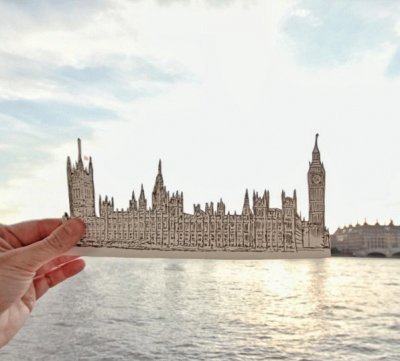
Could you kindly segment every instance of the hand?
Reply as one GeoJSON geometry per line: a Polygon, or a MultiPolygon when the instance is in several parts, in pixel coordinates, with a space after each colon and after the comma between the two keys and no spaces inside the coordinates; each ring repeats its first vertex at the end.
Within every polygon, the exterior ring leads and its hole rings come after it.
{"type": "Polygon", "coordinates": [[[80,272],[85,266],[84,261],[76,256],[70,256],[62,255],[79,241],[84,234],[85,226],[82,220],[75,218],[63,224],[61,220],[53,219],[26,222],[8,226],[0,226],[0,348],[10,341],[13,336],[18,332],[31,312],[35,303],[48,289],[73,276],[80,272]]]}

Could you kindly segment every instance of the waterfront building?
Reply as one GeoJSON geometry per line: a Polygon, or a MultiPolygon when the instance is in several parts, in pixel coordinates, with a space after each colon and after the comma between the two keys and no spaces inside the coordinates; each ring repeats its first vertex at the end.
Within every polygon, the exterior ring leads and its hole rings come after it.
{"type": "Polygon", "coordinates": [[[240,214],[227,212],[225,204],[221,199],[215,206],[213,202],[206,203],[203,210],[199,204],[194,205],[192,214],[184,212],[184,197],[182,192],[170,193],[164,184],[161,159],[159,162],[157,175],[152,193],[150,207],[142,185],[138,199],[133,191],[127,209],[114,209],[114,199],[107,196],[103,199],[99,197],[97,214],[95,207],[95,195],[93,173],[93,163],[90,157],[88,167],[83,164],[80,138],[78,141],[78,159],[73,166],[69,156],[67,160],[67,170],[70,212],[71,216],[83,217],[87,226],[85,236],[79,245],[83,246],[159,250],[205,250],[287,252],[295,252],[306,249],[316,249],[329,248],[329,233],[325,226],[325,169],[320,156],[317,133],[308,172],[309,218],[301,219],[298,212],[296,189],[290,197],[282,190],[280,208],[271,207],[269,191],[264,190],[261,196],[254,190],[251,205],[249,191],[245,191],[243,206],[240,214]]]}
{"type": "Polygon", "coordinates": [[[358,256],[385,256],[390,257],[395,256],[400,257],[400,226],[394,225],[393,221],[386,225],[382,225],[377,222],[374,224],[369,224],[365,221],[361,226],[358,222],[355,226],[350,225],[342,228],[338,228],[331,238],[332,250],[339,254],[358,256]]]}

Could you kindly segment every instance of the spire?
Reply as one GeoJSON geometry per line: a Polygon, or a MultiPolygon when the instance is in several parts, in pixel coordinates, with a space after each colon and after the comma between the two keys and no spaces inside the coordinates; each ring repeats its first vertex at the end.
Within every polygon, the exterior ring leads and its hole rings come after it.
{"type": "Polygon", "coordinates": [[[312,151],[316,152],[314,151],[319,151],[318,146],[318,141],[319,133],[316,133],[315,138],[315,143],[314,150],[312,151]]]}
{"type": "Polygon", "coordinates": [[[250,214],[251,212],[250,206],[249,199],[248,189],[246,189],[244,200],[243,211],[242,209],[242,214],[250,214]]]}
{"type": "Polygon", "coordinates": [[[144,191],[143,184],[141,184],[141,190],[139,198],[139,210],[146,210],[147,206],[147,200],[146,202],[144,191]]]}
{"type": "Polygon", "coordinates": [[[268,207],[269,209],[269,191],[265,190],[264,191],[263,198],[263,202],[264,206],[268,207]]]}
{"type": "Polygon", "coordinates": [[[246,189],[244,201],[244,206],[249,206],[249,200],[248,189],[246,189]]]}
{"type": "Polygon", "coordinates": [[[81,139],[79,138],[77,139],[78,147],[78,162],[81,163],[82,163],[82,159],[81,144],[81,139]]]}
{"type": "Polygon", "coordinates": [[[152,197],[152,203],[153,209],[157,209],[162,208],[166,205],[166,188],[165,190],[162,174],[162,168],[161,159],[159,160],[158,169],[158,174],[157,174],[155,183],[153,188],[152,197]]]}
{"type": "Polygon", "coordinates": [[[217,213],[223,215],[225,214],[225,205],[221,197],[219,202],[217,202],[217,213]]]}
{"type": "Polygon", "coordinates": [[[132,196],[130,202],[129,201],[130,206],[130,210],[137,210],[137,204],[134,191],[132,191],[132,196]]]}
{"type": "Polygon", "coordinates": [[[319,134],[317,133],[315,137],[315,143],[314,148],[312,154],[312,158],[313,162],[320,162],[320,152],[318,146],[318,140],[319,134]]]}
{"type": "Polygon", "coordinates": [[[93,173],[93,169],[92,158],[90,155],[89,160],[89,173],[93,173]]]}
{"type": "Polygon", "coordinates": [[[293,194],[293,202],[296,213],[297,211],[297,194],[296,189],[294,189],[293,194]]]}

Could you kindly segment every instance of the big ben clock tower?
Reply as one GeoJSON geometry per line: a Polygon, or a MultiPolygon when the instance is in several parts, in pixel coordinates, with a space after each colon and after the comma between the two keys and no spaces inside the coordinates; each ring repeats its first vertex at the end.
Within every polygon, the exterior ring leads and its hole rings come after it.
{"type": "Polygon", "coordinates": [[[310,246],[319,246],[324,243],[325,239],[325,171],[323,163],[321,163],[320,154],[318,147],[318,134],[316,134],[315,145],[312,154],[312,161],[309,166],[308,177],[309,201],[309,215],[310,237],[310,246]]]}

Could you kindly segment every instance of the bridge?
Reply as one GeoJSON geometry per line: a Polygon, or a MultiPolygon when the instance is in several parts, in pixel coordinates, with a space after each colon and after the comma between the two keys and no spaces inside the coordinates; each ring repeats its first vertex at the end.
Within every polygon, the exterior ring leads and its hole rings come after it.
{"type": "Polygon", "coordinates": [[[397,248],[368,248],[359,250],[354,252],[354,256],[365,257],[367,256],[372,257],[399,257],[400,259],[400,247],[395,247],[397,248]]]}

